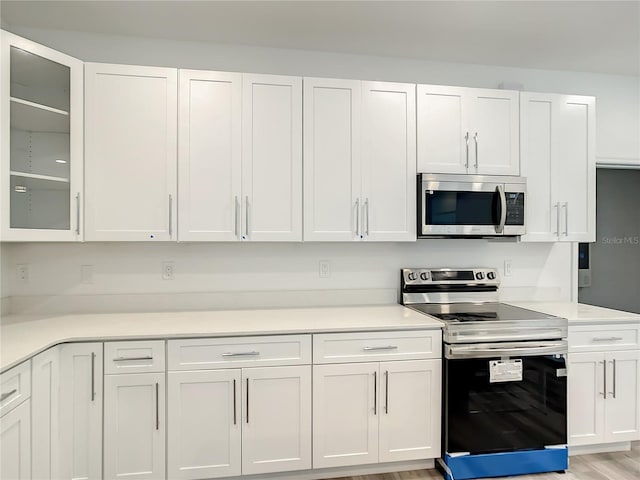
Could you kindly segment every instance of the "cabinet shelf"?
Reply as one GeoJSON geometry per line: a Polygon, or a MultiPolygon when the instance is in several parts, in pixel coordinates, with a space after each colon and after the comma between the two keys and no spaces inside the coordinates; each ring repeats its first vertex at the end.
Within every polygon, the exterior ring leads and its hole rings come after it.
{"type": "Polygon", "coordinates": [[[37,174],[15,171],[10,171],[10,175],[17,177],[27,178],[32,179],[48,181],[65,183],[69,183],[70,180],[68,178],[37,174]]]}
{"type": "Polygon", "coordinates": [[[11,97],[11,127],[19,130],[41,132],[70,133],[69,122],[69,113],[49,106],[25,100],[15,97],[11,97]]]}

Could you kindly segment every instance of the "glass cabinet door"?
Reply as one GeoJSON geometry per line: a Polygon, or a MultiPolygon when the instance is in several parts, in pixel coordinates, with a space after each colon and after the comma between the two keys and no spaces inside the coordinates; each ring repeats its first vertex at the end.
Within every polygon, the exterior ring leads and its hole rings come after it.
{"type": "Polygon", "coordinates": [[[2,222],[2,240],[81,240],[81,228],[82,142],[82,62],[6,32],[2,32],[3,94],[2,133],[4,142],[2,153],[2,198],[4,204],[2,222]]]}

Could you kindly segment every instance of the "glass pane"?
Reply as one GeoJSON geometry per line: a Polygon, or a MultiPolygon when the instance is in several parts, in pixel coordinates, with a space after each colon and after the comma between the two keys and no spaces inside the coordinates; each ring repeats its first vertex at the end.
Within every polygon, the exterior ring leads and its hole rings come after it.
{"type": "Polygon", "coordinates": [[[66,182],[11,175],[10,188],[10,200],[11,204],[10,215],[10,228],[37,229],[47,229],[70,230],[70,183],[66,182]]]}
{"type": "Polygon", "coordinates": [[[10,57],[11,72],[10,127],[10,167],[11,172],[10,212],[10,228],[70,230],[70,224],[70,68],[20,49],[11,46],[10,57]]]}
{"type": "Polygon", "coordinates": [[[496,192],[469,192],[447,191],[426,192],[425,199],[427,225],[494,225],[498,224],[497,212],[499,208],[496,192]]]}

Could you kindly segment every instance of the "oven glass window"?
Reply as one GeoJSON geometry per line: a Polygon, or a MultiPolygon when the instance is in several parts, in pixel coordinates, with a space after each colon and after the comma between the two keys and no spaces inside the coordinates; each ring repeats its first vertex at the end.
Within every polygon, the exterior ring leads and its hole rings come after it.
{"type": "Polygon", "coordinates": [[[560,356],[537,356],[533,357],[522,357],[523,369],[521,381],[511,381],[495,383],[490,382],[489,362],[496,359],[459,359],[445,361],[445,450],[450,453],[460,452],[489,453],[527,449],[538,449],[553,445],[567,444],[566,415],[566,379],[561,370],[566,368],[565,359],[560,356]]]}
{"type": "Polygon", "coordinates": [[[426,225],[495,225],[499,224],[500,205],[498,193],[493,192],[440,191],[425,191],[425,203],[426,225]]]}

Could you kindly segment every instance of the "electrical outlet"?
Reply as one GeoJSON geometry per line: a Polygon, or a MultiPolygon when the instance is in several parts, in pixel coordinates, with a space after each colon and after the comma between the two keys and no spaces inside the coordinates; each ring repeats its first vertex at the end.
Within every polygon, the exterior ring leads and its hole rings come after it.
{"type": "Polygon", "coordinates": [[[80,268],[80,275],[81,283],[84,284],[93,284],[93,265],[81,265],[80,268]]]}
{"type": "Polygon", "coordinates": [[[164,261],[166,262],[162,262],[162,279],[165,280],[173,280],[174,278],[174,273],[175,267],[174,263],[169,261],[164,261]]]}
{"type": "Polygon", "coordinates": [[[322,278],[328,278],[331,276],[330,261],[328,260],[320,260],[319,263],[319,277],[322,278]]]}
{"type": "Polygon", "coordinates": [[[505,260],[504,263],[504,276],[511,276],[512,274],[512,260],[505,260]]]}
{"type": "Polygon", "coordinates": [[[16,266],[16,272],[18,281],[24,283],[28,283],[29,279],[29,265],[27,264],[20,264],[16,266]]]}

